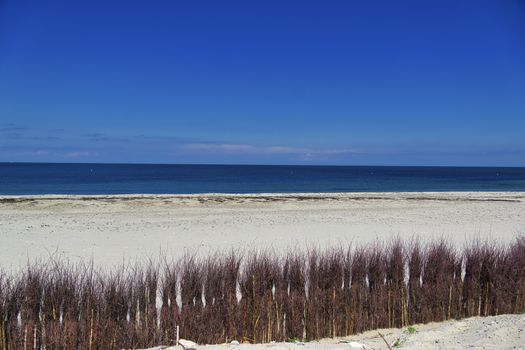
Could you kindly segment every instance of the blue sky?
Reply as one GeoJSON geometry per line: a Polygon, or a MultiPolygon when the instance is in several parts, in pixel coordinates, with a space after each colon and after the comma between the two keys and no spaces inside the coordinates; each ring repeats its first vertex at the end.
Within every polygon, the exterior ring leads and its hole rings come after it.
{"type": "Polygon", "coordinates": [[[4,0],[0,2],[0,161],[288,164],[397,165],[494,165],[525,166],[525,4],[522,0],[464,1],[460,0],[394,1],[180,1],[40,1],[4,0]]]}

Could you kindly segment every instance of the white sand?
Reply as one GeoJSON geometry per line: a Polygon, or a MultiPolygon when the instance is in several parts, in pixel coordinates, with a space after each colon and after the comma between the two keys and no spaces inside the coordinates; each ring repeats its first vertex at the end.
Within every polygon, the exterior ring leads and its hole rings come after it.
{"type": "Polygon", "coordinates": [[[123,196],[80,196],[0,197],[0,240],[1,244],[0,267],[8,269],[37,258],[66,257],[73,260],[91,258],[98,264],[109,266],[131,260],[158,256],[161,251],[170,256],[178,257],[188,250],[206,253],[215,250],[261,247],[304,249],[308,245],[326,246],[352,242],[359,244],[377,239],[387,241],[396,235],[409,239],[415,236],[425,240],[444,236],[459,245],[476,237],[507,241],[525,232],[525,192],[501,193],[382,193],[263,195],[195,195],[191,196],[151,195],[123,196]]]}
{"type": "MultiPolygon", "coordinates": [[[[525,349],[525,315],[502,315],[494,317],[477,317],[456,321],[450,321],[413,326],[417,331],[412,334],[407,334],[406,329],[391,329],[371,331],[361,334],[345,338],[327,339],[318,342],[298,343],[280,343],[249,345],[244,344],[238,345],[214,345],[198,346],[197,349],[214,350],[236,349],[241,350],[306,350],[319,349],[323,350],[342,349],[352,350],[348,342],[357,342],[366,346],[370,349],[379,350],[387,349],[385,342],[378,336],[379,331],[392,346],[398,338],[400,345],[394,349],[418,350],[443,349],[452,350],[475,349],[492,349],[496,350],[511,349],[525,349]]],[[[177,349],[177,347],[171,347],[167,349],[177,349]]]]}

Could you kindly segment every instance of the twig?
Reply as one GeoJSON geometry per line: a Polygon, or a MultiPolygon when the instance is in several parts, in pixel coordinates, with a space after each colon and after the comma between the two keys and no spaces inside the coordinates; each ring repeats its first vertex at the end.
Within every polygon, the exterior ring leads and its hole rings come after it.
{"type": "Polygon", "coordinates": [[[383,333],[382,335],[379,331],[378,333],[379,335],[383,340],[387,346],[389,350],[392,350],[392,348],[383,335],[383,333]]]}

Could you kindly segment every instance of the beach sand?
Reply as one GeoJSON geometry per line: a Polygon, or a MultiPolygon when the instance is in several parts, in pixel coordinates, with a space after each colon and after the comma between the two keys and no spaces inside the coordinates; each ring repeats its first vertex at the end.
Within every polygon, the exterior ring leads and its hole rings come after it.
{"type": "MultiPolygon", "coordinates": [[[[525,349],[525,315],[501,315],[485,317],[474,317],[461,320],[453,320],[436,323],[420,324],[411,326],[412,332],[407,328],[397,329],[399,328],[373,330],[347,337],[323,339],[319,341],[305,342],[275,342],[264,344],[235,344],[197,345],[196,349],[217,350],[336,350],[364,349],[373,350],[388,349],[385,340],[392,348],[410,350],[436,350],[441,349],[454,350],[473,349],[496,350],[525,349]]],[[[158,346],[147,350],[168,350],[183,349],[183,346],[158,346]]]]}
{"type": "Polygon", "coordinates": [[[475,238],[496,240],[506,242],[525,232],[525,192],[490,193],[340,193],[336,194],[180,195],[71,196],[0,196],[0,233],[3,250],[0,255],[0,266],[4,269],[16,268],[36,259],[67,258],[74,262],[92,258],[96,265],[109,266],[165,255],[176,258],[188,252],[203,254],[221,250],[262,248],[280,251],[288,249],[306,249],[310,246],[326,247],[343,244],[360,244],[376,240],[387,242],[396,237],[407,239],[417,238],[423,241],[444,237],[459,246],[475,238]]]}
{"type": "MultiPolygon", "coordinates": [[[[385,342],[379,335],[379,331],[391,346],[398,340],[399,345],[393,348],[412,350],[446,349],[451,350],[476,349],[491,349],[495,350],[512,349],[525,349],[525,315],[502,315],[490,317],[475,317],[457,321],[448,321],[437,323],[431,323],[423,325],[414,325],[415,333],[408,334],[407,329],[386,329],[369,331],[365,333],[343,338],[325,339],[318,341],[303,343],[276,343],[251,345],[247,344],[233,345],[229,344],[198,346],[197,349],[216,350],[232,349],[243,350],[298,350],[302,349],[306,350],[315,349],[324,350],[347,349],[357,349],[357,347],[351,347],[349,342],[356,342],[374,350],[387,349],[385,342]]],[[[170,347],[166,349],[182,349],[182,347],[170,347]]]]}

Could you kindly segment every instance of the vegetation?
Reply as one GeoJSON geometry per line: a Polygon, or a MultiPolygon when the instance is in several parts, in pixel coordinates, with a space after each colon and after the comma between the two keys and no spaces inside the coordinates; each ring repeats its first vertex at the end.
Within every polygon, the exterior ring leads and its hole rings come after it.
{"type": "MultiPolygon", "coordinates": [[[[74,265],[63,262],[51,262],[45,265],[30,265],[18,274],[0,273],[0,349],[111,349],[134,348],[175,343],[176,326],[180,326],[180,336],[201,343],[218,343],[236,340],[254,342],[305,340],[347,335],[378,328],[407,327],[412,324],[468,317],[525,312],[525,238],[519,238],[507,246],[484,243],[473,243],[460,252],[443,240],[426,245],[396,241],[386,245],[376,244],[364,247],[332,249],[327,251],[313,250],[303,253],[291,253],[284,257],[266,252],[243,254],[232,253],[204,259],[188,256],[177,261],[125,267],[110,273],[96,270],[92,265],[74,265]]],[[[406,332],[413,333],[416,329],[409,327],[406,332]]]]}
{"type": "Polygon", "coordinates": [[[407,327],[407,328],[404,333],[409,334],[413,334],[417,332],[416,328],[412,326],[411,326],[407,327]]]}

